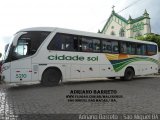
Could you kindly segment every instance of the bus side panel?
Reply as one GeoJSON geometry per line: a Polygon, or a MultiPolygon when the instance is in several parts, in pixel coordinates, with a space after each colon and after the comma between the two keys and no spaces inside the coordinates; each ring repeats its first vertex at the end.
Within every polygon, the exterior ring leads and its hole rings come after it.
{"type": "Polygon", "coordinates": [[[26,82],[32,81],[31,72],[32,74],[31,62],[31,58],[23,58],[25,59],[16,60],[11,62],[11,82],[27,81],[26,82]]]}
{"type": "MultiPolygon", "coordinates": [[[[70,74],[72,80],[73,79],[80,79],[81,77],[81,65],[77,64],[72,64],[71,66],[71,70],[70,74]]],[[[67,69],[66,74],[68,74],[69,76],[69,72],[68,73],[67,71],[69,71],[69,68],[68,70],[67,69]]],[[[69,77],[68,76],[68,78],[69,78],[69,77]]]]}
{"type": "Polygon", "coordinates": [[[119,73],[115,72],[115,70],[114,70],[112,65],[108,63],[109,64],[106,64],[100,65],[100,76],[103,77],[112,77],[119,76],[119,73]]]}
{"type": "Polygon", "coordinates": [[[97,77],[98,78],[103,76],[100,76],[99,71],[99,65],[98,64],[96,65],[92,64],[88,65],[86,65],[85,64],[81,66],[81,78],[96,78],[97,77]]]}

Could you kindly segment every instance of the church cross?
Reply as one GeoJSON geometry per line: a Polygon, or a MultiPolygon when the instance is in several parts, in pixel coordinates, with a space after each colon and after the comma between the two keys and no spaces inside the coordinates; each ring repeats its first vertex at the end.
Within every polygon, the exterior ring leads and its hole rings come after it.
{"type": "Polygon", "coordinates": [[[115,8],[114,4],[112,7],[112,8],[114,12],[114,6],[115,8]]]}

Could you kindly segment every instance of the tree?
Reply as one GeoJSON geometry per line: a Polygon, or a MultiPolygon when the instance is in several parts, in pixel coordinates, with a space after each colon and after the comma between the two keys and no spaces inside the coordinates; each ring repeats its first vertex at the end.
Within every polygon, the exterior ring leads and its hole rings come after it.
{"type": "Polygon", "coordinates": [[[140,36],[136,37],[136,39],[141,40],[153,42],[157,43],[159,51],[160,51],[160,35],[155,34],[151,33],[149,34],[148,34],[144,36],[140,36]]]}

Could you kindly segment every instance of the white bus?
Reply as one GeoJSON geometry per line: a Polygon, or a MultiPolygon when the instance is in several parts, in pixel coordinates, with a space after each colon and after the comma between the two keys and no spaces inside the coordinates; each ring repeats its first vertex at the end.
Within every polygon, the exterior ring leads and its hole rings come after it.
{"type": "Polygon", "coordinates": [[[158,72],[158,48],[156,43],[149,42],[131,39],[120,37],[109,36],[102,34],[85,32],[73,30],[57,28],[47,28],[30,28],[21,30],[15,34],[14,38],[7,48],[7,51],[4,58],[4,62],[2,68],[2,79],[7,82],[23,82],[40,81],[43,85],[47,86],[51,86],[56,85],[61,81],[68,81],[85,80],[85,78],[98,78],[103,77],[112,78],[119,77],[125,80],[131,80],[135,76],[156,73],[158,72]]]}

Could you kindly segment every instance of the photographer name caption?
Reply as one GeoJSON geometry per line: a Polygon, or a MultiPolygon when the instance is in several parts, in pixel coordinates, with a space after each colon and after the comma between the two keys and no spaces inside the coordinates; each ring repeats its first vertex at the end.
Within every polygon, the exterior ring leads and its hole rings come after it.
{"type": "Polygon", "coordinates": [[[123,98],[123,96],[119,94],[117,90],[70,90],[68,95],[66,95],[66,98],[68,102],[117,102],[117,100],[123,98]]]}
{"type": "Polygon", "coordinates": [[[159,120],[160,116],[159,114],[79,114],[79,118],[77,119],[82,120],[159,120]]]}

